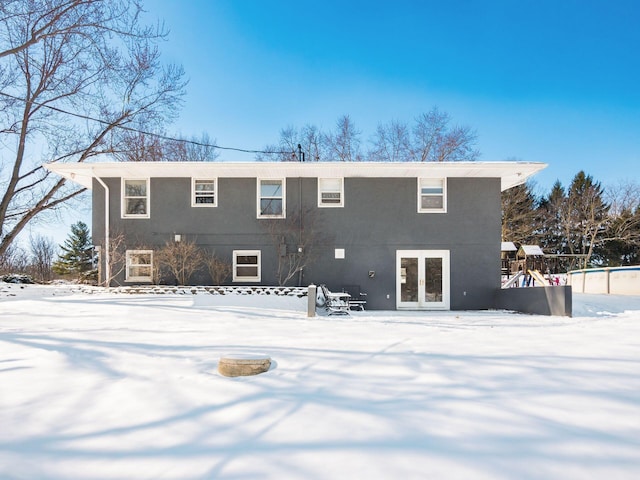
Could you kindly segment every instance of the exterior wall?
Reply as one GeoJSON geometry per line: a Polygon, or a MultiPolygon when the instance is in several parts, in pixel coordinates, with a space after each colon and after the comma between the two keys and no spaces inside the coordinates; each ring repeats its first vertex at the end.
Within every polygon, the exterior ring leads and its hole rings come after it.
{"type": "Polygon", "coordinates": [[[498,289],[496,295],[495,308],[512,310],[520,312],[541,315],[567,316],[572,317],[572,293],[571,286],[543,286],[545,287],[515,288],[498,289]]]}
{"type": "MultiPolygon", "coordinates": [[[[451,310],[492,308],[495,290],[500,287],[500,178],[449,178],[447,185],[447,213],[417,213],[417,178],[344,178],[344,208],[317,208],[317,180],[313,178],[287,178],[287,213],[309,209],[308,220],[313,217],[316,230],[317,258],[304,272],[302,284],[326,284],[330,290],[340,291],[343,285],[359,285],[368,295],[367,309],[396,309],[396,250],[450,250],[450,279],[451,310]],[[335,259],[335,248],[345,249],[345,259],[335,259]],[[369,271],[376,272],[371,279],[369,271]]],[[[150,185],[150,219],[121,219],[120,206],[121,179],[104,178],[110,190],[110,215],[111,233],[124,232],[128,248],[161,247],[177,233],[231,262],[233,250],[262,250],[262,281],[256,285],[276,285],[277,247],[265,228],[266,220],[256,219],[256,178],[218,178],[218,207],[191,208],[191,178],[152,178],[150,185]]],[[[95,179],[93,191],[93,242],[98,245],[104,242],[104,190],[95,179]]],[[[194,279],[194,283],[209,283],[210,279],[205,275],[194,279]]],[[[115,283],[124,284],[122,273],[115,283]]]]}

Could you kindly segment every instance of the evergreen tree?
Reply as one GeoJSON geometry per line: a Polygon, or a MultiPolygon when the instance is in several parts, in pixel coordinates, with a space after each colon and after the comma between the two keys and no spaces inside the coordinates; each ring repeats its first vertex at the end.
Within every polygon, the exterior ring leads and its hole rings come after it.
{"type": "Polygon", "coordinates": [[[535,243],[536,223],[537,212],[536,208],[537,200],[533,192],[532,184],[529,182],[524,184],[513,187],[503,192],[501,197],[502,207],[502,241],[511,241],[520,244],[535,243]]]}
{"type": "Polygon", "coordinates": [[[623,266],[636,265],[640,264],[640,205],[633,212],[630,208],[626,208],[614,214],[610,213],[606,229],[604,241],[595,249],[594,255],[602,265],[611,266],[623,266]]]}
{"type": "Polygon", "coordinates": [[[609,207],[603,199],[603,190],[599,182],[595,182],[592,177],[580,171],[574,178],[567,194],[567,215],[565,219],[565,226],[566,238],[570,253],[584,255],[581,267],[586,268],[588,267],[595,248],[602,239],[606,228],[609,207]]]}
{"type": "Polygon", "coordinates": [[[53,271],[58,274],[65,275],[75,275],[79,277],[84,273],[93,269],[92,252],[92,243],[89,230],[87,226],[84,222],[80,221],[71,226],[71,232],[69,236],[60,247],[63,253],[58,256],[58,260],[53,265],[53,271]]]}
{"type": "Polygon", "coordinates": [[[540,239],[540,244],[545,252],[557,254],[569,253],[565,238],[565,234],[563,230],[565,223],[563,219],[566,215],[566,210],[567,202],[565,190],[560,181],[556,181],[551,190],[548,196],[544,197],[540,203],[538,216],[540,223],[539,231],[540,239]]]}

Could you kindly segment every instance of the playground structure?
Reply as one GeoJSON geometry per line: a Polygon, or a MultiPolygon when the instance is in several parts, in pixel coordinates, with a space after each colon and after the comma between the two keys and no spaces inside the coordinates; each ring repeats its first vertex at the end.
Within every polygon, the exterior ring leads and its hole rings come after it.
{"type": "Polygon", "coordinates": [[[513,242],[502,242],[501,249],[501,262],[502,284],[496,295],[496,308],[501,308],[534,314],[568,316],[572,316],[572,293],[571,286],[561,284],[559,273],[560,269],[559,263],[550,256],[545,255],[541,248],[536,245],[521,245],[518,249],[513,242]],[[515,287],[534,287],[538,288],[512,288],[515,287]],[[546,278],[541,272],[547,272],[546,278]]]}
{"type": "Polygon", "coordinates": [[[555,285],[559,285],[559,276],[552,277],[549,273],[550,271],[545,260],[545,254],[539,246],[535,245],[523,245],[518,248],[511,242],[502,242],[501,249],[502,277],[503,279],[502,288],[510,288],[515,287],[555,285]],[[541,272],[548,271],[548,279],[541,272]]]}

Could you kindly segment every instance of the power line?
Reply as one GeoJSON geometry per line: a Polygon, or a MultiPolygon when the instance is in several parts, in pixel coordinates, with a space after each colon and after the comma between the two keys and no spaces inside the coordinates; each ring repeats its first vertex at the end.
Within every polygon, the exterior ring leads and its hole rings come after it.
{"type": "MultiPolygon", "coordinates": [[[[183,139],[146,131],[124,125],[117,124],[113,127],[128,131],[169,141],[186,143],[202,147],[219,149],[221,150],[241,152],[243,153],[284,154],[289,155],[296,152],[282,151],[273,151],[261,150],[245,149],[233,147],[227,147],[215,144],[210,144],[193,140],[183,139]]],[[[32,104],[40,107],[44,107],[62,114],[69,115],[81,119],[96,122],[108,126],[113,124],[108,121],[69,111],[53,106],[35,101],[31,101],[32,104]]],[[[0,92],[1,95],[11,99],[27,103],[27,100],[8,94],[4,92],[0,92]]]]}

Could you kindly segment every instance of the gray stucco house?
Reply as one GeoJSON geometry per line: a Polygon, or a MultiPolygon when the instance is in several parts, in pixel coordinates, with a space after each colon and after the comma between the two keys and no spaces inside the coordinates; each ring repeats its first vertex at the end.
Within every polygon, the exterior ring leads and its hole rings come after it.
{"type": "MultiPolygon", "coordinates": [[[[160,162],[123,163],[51,164],[46,168],[92,190],[94,245],[106,245],[117,232],[126,251],[126,266],[111,282],[116,285],[151,283],[154,250],[170,242],[188,240],[233,266],[227,285],[278,285],[282,280],[282,262],[308,255],[303,269],[288,279],[288,284],[326,284],[330,290],[339,291],[346,285],[355,286],[368,293],[368,309],[492,309],[495,290],[500,288],[501,191],[522,183],[547,165],[540,163],[518,162],[374,163],[312,162],[304,163],[160,162]]],[[[211,284],[212,279],[203,271],[191,283],[211,284]]]]}

